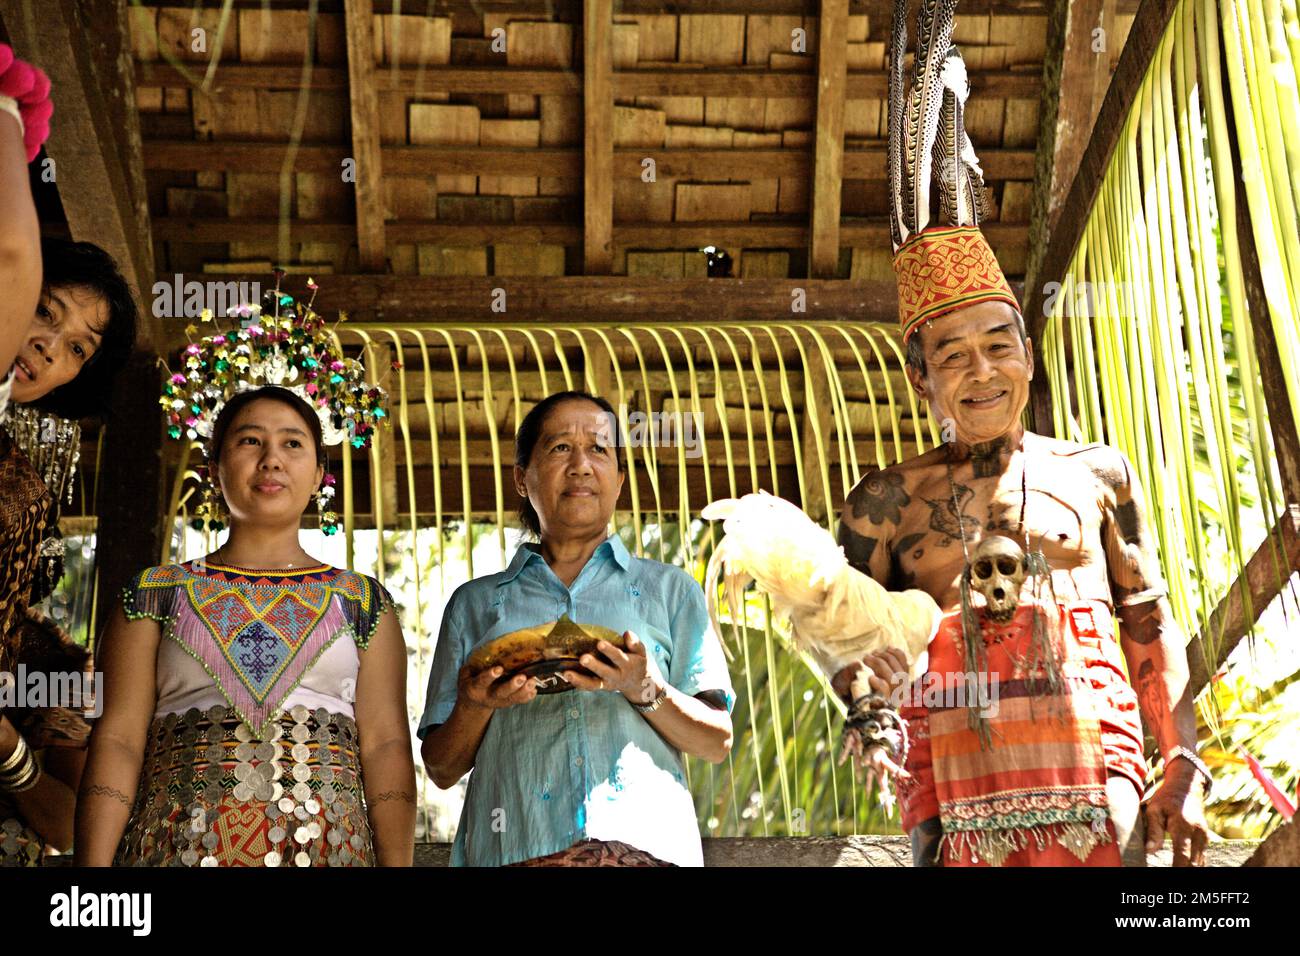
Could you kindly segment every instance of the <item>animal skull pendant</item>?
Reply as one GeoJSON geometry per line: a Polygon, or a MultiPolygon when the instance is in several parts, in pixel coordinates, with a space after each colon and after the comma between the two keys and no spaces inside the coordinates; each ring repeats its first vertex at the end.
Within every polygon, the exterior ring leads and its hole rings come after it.
{"type": "Polygon", "coordinates": [[[973,588],[985,597],[987,616],[999,623],[1005,623],[1012,618],[1019,604],[1020,589],[1028,571],[1026,555],[1015,541],[1004,536],[996,535],[982,539],[971,556],[967,571],[973,588]]]}

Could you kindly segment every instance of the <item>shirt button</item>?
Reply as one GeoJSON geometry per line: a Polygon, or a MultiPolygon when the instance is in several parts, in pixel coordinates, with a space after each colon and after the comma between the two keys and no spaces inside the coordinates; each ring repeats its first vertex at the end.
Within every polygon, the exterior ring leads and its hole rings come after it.
{"type": "Polygon", "coordinates": [[[574,708],[569,711],[569,716],[574,719],[577,719],[580,715],[578,708],[574,708]]]}
{"type": "Polygon", "coordinates": [[[582,767],[584,762],[582,757],[578,756],[580,757],[575,758],[574,763],[575,767],[582,767]]]}

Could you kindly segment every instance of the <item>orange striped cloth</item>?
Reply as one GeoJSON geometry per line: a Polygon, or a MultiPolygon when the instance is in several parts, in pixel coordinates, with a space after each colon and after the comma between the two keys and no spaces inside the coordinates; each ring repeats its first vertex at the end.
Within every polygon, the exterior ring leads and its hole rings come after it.
{"type": "Polygon", "coordinates": [[[973,687],[965,663],[959,611],[946,616],[929,648],[929,669],[901,714],[908,722],[912,743],[906,766],[913,779],[900,782],[899,793],[906,830],[938,815],[944,831],[942,850],[945,865],[1121,865],[1106,795],[1106,776],[1117,773],[1131,779],[1140,792],[1145,774],[1136,695],[1125,679],[1109,606],[1097,601],[1039,605],[1056,646],[1066,683],[1063,694],[1048,695],[1043,673],[1026,673],[1024,662],[1030,659],[1034,604],[1021,605],[1010,622],[1000,625],[981,618],[988,659],[987,692],[985,714],[993,737],[986,749],[969,723],[966,696],[938,700],[938,688],[973,687]]]}

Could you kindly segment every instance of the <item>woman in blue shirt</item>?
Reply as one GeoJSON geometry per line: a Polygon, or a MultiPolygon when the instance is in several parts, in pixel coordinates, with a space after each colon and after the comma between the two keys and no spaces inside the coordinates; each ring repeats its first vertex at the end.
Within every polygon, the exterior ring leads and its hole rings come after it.
{"type": "Polygon", "coordinates": [[[516,436],[515,487],[524,500],[520,518],[539,540],[520,547],[507,570],[470,581],[455,590],[444,613],[419,730],[425,765],[437,786],[448,789],[473,768],[453,852],[452,865],[702,865],[701,846],[693,802],[684,780],[683,752],[717,763],[725,759],[733,741],[729,714],[734,698],[719,639],[711,629],[701,588],[687,572],[664,563],[632,556],[608,529],[625,477],[618,450],[616,416],[607,401],[582,392],[564,392],[546,398],[527,415],[516,436]],[[465,664],[473,650],[499,636],[566,615],[576,622],[602,625],[625,635],[624,650],[603,642],[580,662],[591,674],[563,673],[578,692],[538,696],[533,678],[503,675],[499,667],[471,677],[465,664]]]}

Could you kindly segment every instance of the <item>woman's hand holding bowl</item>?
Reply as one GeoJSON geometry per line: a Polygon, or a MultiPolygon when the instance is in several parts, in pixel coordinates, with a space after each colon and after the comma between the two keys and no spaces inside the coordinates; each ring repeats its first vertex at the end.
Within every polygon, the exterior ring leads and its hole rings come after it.
{"type": "Polygon", "coordinates": [[[576,689],[590,691],[616,691],[622,693],[629,702],[636,705],[647,705],[653,702],[664,688],[665,683],[656,663],[647,652],[646,646],[632,631],[624,631],[625,648],[621,649],[605,641],[597,642],[596,649],[600,654],[583,654],[577,662],[592,673],[586,674],[571,670],[564,671],[563,675],[576,689]]]}
{"type": "Polygon", "coordinates": [[[475,676],[467,665],[460,670],[458,682],[459,701],[470,706],[496,710],[530,702],[537,695],[537,685],[533,678],[518,674],[502,679],[504,669],[500,666],[488,668],[475,676]]]}

